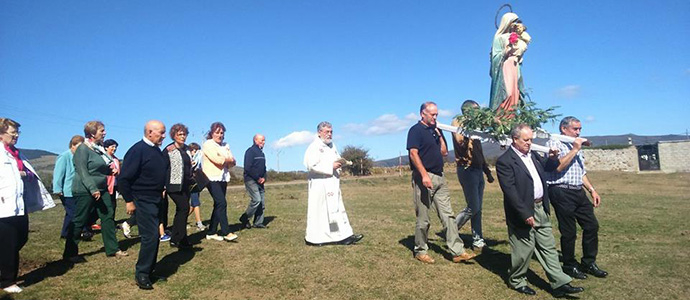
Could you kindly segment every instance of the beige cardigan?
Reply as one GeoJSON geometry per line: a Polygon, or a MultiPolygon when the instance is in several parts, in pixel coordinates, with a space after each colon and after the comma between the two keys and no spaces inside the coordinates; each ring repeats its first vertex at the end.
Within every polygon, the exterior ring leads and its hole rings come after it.
{"type": "Polygon", "coordinates": [[[228,182],[230,179],[230,174],[227,162],[225,162],[226,158],[233,158],[233,155],[229,147],[226,143],[219,144],[209,138],[202,146],[203,157],[202,160],[202,169],[204,173],[209,179],[211,181],[221,181],[228,182]]]}

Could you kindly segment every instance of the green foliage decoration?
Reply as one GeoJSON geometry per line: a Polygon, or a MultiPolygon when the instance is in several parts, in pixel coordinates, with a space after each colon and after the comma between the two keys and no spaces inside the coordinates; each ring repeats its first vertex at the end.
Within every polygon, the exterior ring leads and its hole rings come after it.
{"type": "Polygon", "coordinates": [[[526,101],[521,105],[514,106],[512,110],[499,110],[495,111],[488,107],[480,108],[468,109],[461,114],[455,117],[465,130],[484,132],[497,141],[506,139],[510,134],[511,129],[518,124],[525,123],[534,128],[541,128],[542,124],[549,122],[555,122],[560,115],[555,113],[556,106],[545,109],[536,108],[536,103],[531,101],[526,101]]]}

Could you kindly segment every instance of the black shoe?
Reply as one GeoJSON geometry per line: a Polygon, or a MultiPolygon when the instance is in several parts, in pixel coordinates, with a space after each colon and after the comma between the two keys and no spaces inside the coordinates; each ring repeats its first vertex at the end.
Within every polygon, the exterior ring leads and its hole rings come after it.
{"type": "Polygon", "coordinates": [[[580,292],[584,291],[584,288],[580,287],[575,287],[571,286],[569,283],[561,286],[553,290],[553,296],[559,298],[557,297],[562,297],[568,294],[580,293],[580,292]]]}
{"type": "Polygon", "coordinates": [[[259,229],[265,229],[269,226],[262,224],[255,224],[251,226],[251,227],[259,229]]]}
{"type": "Polygon", "coordinates": [[[359,241],[363,238],[363,235],[361,234],[354,234],[349,237],[339,242],[339,244],[344,245],[351,245],[356,243],[359,241]]]}
{"type": "Polygon", "coordinates": [[[597,263],[593,263],[585,265],[584,264],[579,267],[586,273],[588,273],[596,277],[601,278],[608,276],[608,272],[605,271],[599,268],[596,264],[597,263]]]}
{"type": "Polygon", "coordinates": [[[249,221],[249,219],[248,217],[244,212],[239,219],[239,220],[241,223],[242,228],[246,229],[250,229],[252,227],[249,221]]]}
{"type": "Polygon", "coordinates": [[[193,247],[193,245],[188,242],[184,242],[176,243],[171,241],[170,244],[171,247],[181,249],[192,249],[193,247]]]}
{"type": "Polygon", "coordinates": [[[563,269],[564,273],[565,273],[571,277],[577,279],[583,280],[587,278],[587,275],[579,270],[577,267],[564,266],[563,269]]]}
{"type": "Polygon", "coordinates": [[[85,232],[82,232],[80,237],[82,241],[91,241],[94,235],[93,233],[88,231],[83,231],[85,232]]]}
{"type": "Polygon", "coordinates": [[[528,286],[523,286],[519,288],[514,289],[517,291],[517,292],[528,295],[536,295],[536,292],[528,286]]]}
{"type": "Polygon", "coordinates": [[[63,257],[63,261],[64,260],[70,263],[75,264],[84,263],[88,261],[82,256],[76,255],[78,256],[67,257],[63,257]]]}
{"type": "Polygon", "coordinates": [[[319,247],[329,244],[327,243],[312,243],[308,241],[305,240],[305,244],[309,246],[319,247]]]}
{"type": "Polygon", "coordinates": [[[147,290],[152,290],[153,288],[152,283],[148,276],[136,276],[135,279],[137,285],[140,289],[147,290]]]}

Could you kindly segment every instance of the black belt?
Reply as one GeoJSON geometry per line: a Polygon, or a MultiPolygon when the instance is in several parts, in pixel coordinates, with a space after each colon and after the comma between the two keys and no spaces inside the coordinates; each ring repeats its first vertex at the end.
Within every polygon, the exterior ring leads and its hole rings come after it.
{"type": "Polygon", "coordinates": [[[562,184],[554,185],[556,187],[557,187],[565,189],[576,190],[580,190],[582,189],[582,185],[576,185],[562,184]]]}

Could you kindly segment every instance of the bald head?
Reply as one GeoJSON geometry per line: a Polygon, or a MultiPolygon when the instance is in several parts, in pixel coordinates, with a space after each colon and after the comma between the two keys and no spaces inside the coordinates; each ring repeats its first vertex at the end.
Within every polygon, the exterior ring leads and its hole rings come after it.
{"type": "Polygon", "coordinates": [[[258,146],[261,149],[263,149],[265,144],[265,137],[261,134],[256,134],[255,136],[254,134],[253,140],[254,144],[258,146]]]}
{"type": "Polygon", "coordinates": [[[164,124],[160,121],[156,120],[151,120],[146,123],[144,131],[144,136],[150,141],[156,145],[160,146],[165,137],[165,133],[166,129],[164,124]]]}

